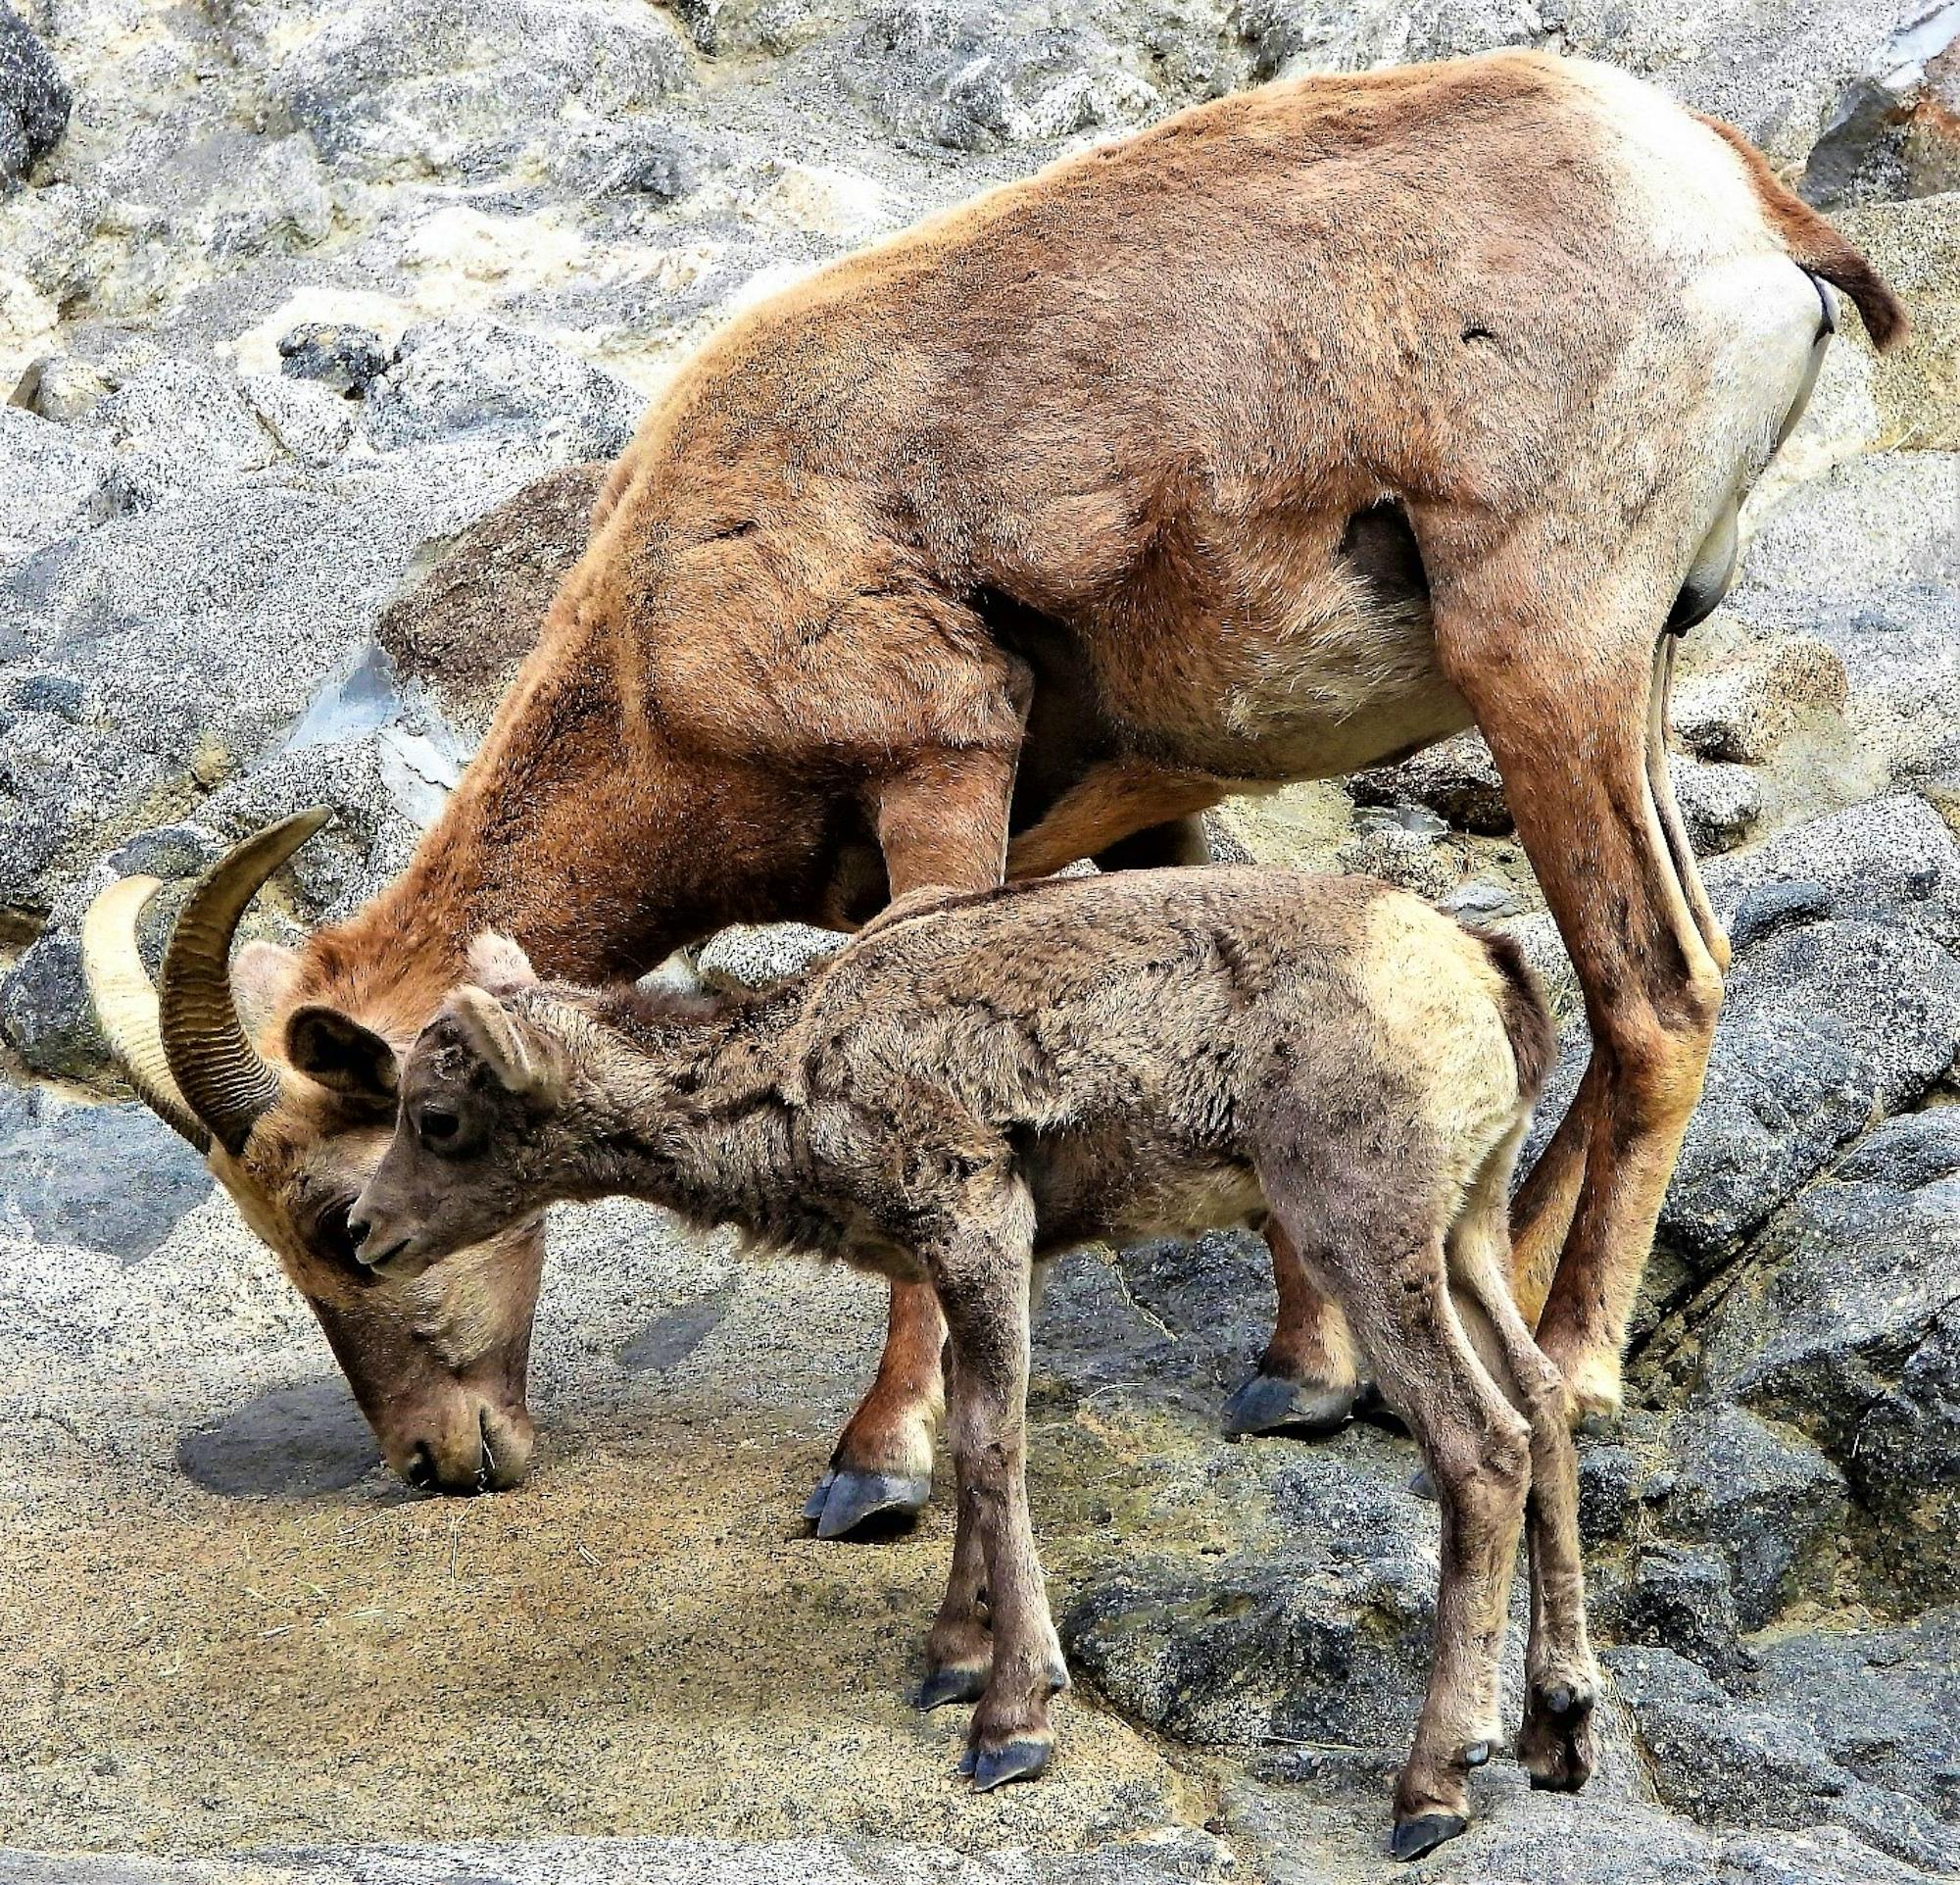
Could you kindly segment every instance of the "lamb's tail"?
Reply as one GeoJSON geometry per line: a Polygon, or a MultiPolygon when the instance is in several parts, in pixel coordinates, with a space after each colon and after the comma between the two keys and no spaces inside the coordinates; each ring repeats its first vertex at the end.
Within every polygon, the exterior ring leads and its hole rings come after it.
{"type": "Polygon", "coordinates": [[[1764,156],[1736,127],[1723,121],[1697,114],[1703,123],[1728,141],[1741,159],[1770,226],[1792,259],[1806,271],[1841,289],[1854,303],[1875,348],[1883,353],[1903,341],[1910,326],[1905,309],[1866,257],[1825,219],[1778,180],[1764,156]]]}
{"type": "Polygon", "coordinates": [[[1474,928],[1470,931],[1483,946],[1503,981],[1502,1018],[1516,1064],[1520,1098],[1527,1105],[1536,1101],[1557,1058],[1557,1033],[1540,983],[1517,941],[1502,933],[1474,928]]]}

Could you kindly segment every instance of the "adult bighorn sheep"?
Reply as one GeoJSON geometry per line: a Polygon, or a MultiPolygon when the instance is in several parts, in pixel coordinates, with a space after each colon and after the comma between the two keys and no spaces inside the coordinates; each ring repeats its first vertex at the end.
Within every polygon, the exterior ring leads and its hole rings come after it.
{"type": "Polygon", "coordinates": [[[1053,1746],[1047,1701],[1068,1681],[1046,1597],[1024,1483],[1031,1264],[1080,1243],[1259,1223],[1338,1303],[1385,1393],[1418,1437],[1438,1486],[1444,1531],[1431,1687],[1395,1795],[1394,1854],[1415,1858],[1467,1826],[1466,1776],[1499,1742],[1499,1657],[1530,1490],[1532,1623],[1520,1755],[1537,1784],[1575,1789],[1590,1775],[1594,1670],[1585,1624],[1574,1453],[1560,1372],[1536,1346],[1510,1295],[1508,1182],[1554,1042],[1549,1017],[1513,944],[1473,935],[1412,897],[1367,880],[1217,868],[908,896],[829,963],[761,994],[713,1001],[539,985],[508,938],[481,938],[470,974],[407,1055],[393,1141],[354,1206],[349,1230],[364,1261],[409,1272],[499,1236],[555,1201],[628,1193],[779,1250],[839,1259],[935,1290],[951,1327],[950,1432],[959,1491],[952,1576],[929,1641],[922,1706],[977,1699],[962,1768],[982,1790],[1043,1771],[1053,1746]]]}
{"type": "MultiPolygon", "coordinates": [[[[1516,1202],[1519,1297],[1585,1409],[1615,1404],[1626,1316],[1709,1049],[1727,948],[1696,878],[1662,746],[1673,631],[1712,609],[1734,571],[1737,506],[1803,406],[1842,286],[1881,347],[1903,333],[1904,314],[1866,262],[1731,132],[1604,66],[1511,51],[1460,62],[1277,85],[1213,102],[1065,162],[832,267],[732,322],[673,383],[606,485],[591,534],[481,752],[407,871],[358,915],[288,956],[252,948],[226,980],[226,944],[245,902],[305,833],[278,827],[227,858],[179,920],[154,1000],[133,953],[140,880],[114,887],[89,925],[98,1006],[141,1091],[187,1133],[309,1296],[395,1466],[447,1489],[513,1481],[530,1445],[521,1388],[542,1243],[533,1228],[417,1287],[368,1280],[346,1245],[345,1212],[380,1152],[400,1054],[435,1011],[477,931],[512,933],[547,973],[590,982],[639,970],[724,922],[797,917],[840,924],[924,883],[976,887],[1093,856],[1164,861],[1222,796],[1388,760],[1479,725],[1585,992],[1594,1050],[1574,1103],[1516,1202]]],[[[898,1284],[879,1378],[846,1429],[816,1508],[831,1532],[885,1499],[923,1500],[944,1326],[929,1289],[898,1284]]],[[[1341,1321],[1281,1254],[1281,1321],[1264,1371],[1338,1417],[1356,1378],[1341,1321]]]]}

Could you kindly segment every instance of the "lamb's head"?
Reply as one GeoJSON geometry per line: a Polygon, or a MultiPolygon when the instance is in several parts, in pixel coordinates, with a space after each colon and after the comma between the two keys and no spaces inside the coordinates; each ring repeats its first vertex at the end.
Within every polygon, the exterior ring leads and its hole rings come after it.
{"type": "Polygon", "coordinates": [[[349,1228],[361,1261],[391,1276],[415,1276],[444,1257],[492,1240],[536,1215],[553,1199],[571,1194],[562,1109],[571,1086],[570,1054],[564,1029],[578,1024],[577,1012],[543,995],[521,951],[505,937],[485,936],[470,949],[471,981],[456,989],[411,1048],[401,1067],[395,1134],[350,1214],[349,1228]]]}

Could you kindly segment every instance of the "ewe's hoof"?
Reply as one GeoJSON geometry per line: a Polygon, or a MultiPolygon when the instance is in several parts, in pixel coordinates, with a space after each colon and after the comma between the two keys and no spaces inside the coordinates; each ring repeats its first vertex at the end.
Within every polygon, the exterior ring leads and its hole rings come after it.
{"type": "Polygon", "coordinates": [[[986,1792],[1010,1782],[1037,1779],[1044,1771],[1050,1759],[1051,1744],[1017,1738],[999,1751],[968,1749],[960,1763],[960,1771],[970,1776],[974,1792],[986,1792]]]}
{"type": "Polygon", "coordinates": [[[1418,1467],[1406,1483],[1406,1491],[1416,1499],[1430,1503],[1437,1503],[1436,1485],[1428,1466],[1424,1464],[1418,1467]]]}
{"type": "Polygon", "coordinates": [[[913,1476],[833,1469],[825,1471],[806,1504],[803,1516],[815,1527],[815,1537],[824,1540],[842,1539],[865,1527],[874,1534],[890,1530],[920,1513],[930,1500],[930,1475],[913,1476]]]}
{"type": "Polygon", "coordinates": [[[1469,1820],[1461,1814],[1433,1812],[1396,1823],[1392,1832],[1390,1844],[1391,1857],[1398,1860],[1408,1861],[1419,1859],[1467,1829],[1469,1820]]]}
{"type": "Polygon", "coordinates": [[[1465,1767],[1471,1769],[1479,1768],[1487,1764],[1492,1757],[1492,1743],[1485,1739],[1465,1745],[1461,1758],[1465,1767]]]}
{"type": "Polygon", "coordinates": [[[1358,1386],[1325,1388],[1260,1373],[1253,1376],[1230,1397],[1223,1412],[1222,1428],[1228,1439],[1282,1430],[1310,1438],[1338,1432],[1350,1418],[1360,1391],[1358,1386]]]}
{"type": "Polygon", "coordinates": [[[921,1685],[917,1699],[918,1709],[928,1712],[948,1704],[976,1702],[984,1692],[989,1673],[985,1666],[950,1665],[929,1671],[921,1685]]]}

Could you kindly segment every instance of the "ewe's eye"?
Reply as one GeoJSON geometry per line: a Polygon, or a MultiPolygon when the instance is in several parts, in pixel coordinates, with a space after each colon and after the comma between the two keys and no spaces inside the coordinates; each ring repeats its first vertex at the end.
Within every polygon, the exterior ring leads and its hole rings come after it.
{"type": "Polygon", "coordinates": [[[425,1142],[438,1145],[453,1142],[457,1137],[461,1123],[459,1116],[448,1108],[432,1106],[421,1109],[418,1116],[418,1131],[425,1142]]]}

